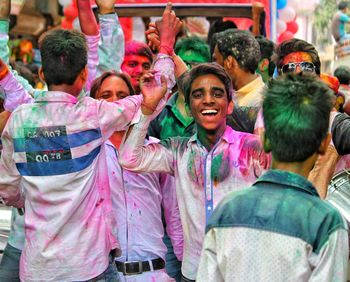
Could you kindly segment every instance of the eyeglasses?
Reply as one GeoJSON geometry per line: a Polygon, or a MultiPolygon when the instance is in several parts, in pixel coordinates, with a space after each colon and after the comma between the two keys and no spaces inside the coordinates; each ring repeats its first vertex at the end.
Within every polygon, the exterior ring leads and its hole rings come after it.
{"type": "Polygon", "coordinates": [[[315,72],[315,66],[313,63],[309,62],[301,62],[297,63],[291,62],[293,63],[290,63],[283,65],[281,69],[282,73],[286,73],[295,72],[295,71],[298,65],[300,67],[301,71],[311,72],[315,72]]]}

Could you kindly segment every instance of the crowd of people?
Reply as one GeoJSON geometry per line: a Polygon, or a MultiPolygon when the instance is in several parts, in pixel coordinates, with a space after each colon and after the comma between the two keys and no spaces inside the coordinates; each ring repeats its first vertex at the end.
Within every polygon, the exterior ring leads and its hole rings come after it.
{"type": "Polygon", "coordinates": [[[161,18],[150,25],[146,33],[148,44],[136,41],[125,42],[113,0],[97,0],[99,26],[88,0],[77,0],[81,31],[53,29],[42,35],[39,41],[41,65],[37,75],[45,85],[44,89],[35,88],[9,64],[8,37],[8,21],[11,0],[1,0],[0,19],[0,78],[2,109],[0,115],[1,149],[0,170],[0,198],[3,203],[13,207],[11,232],[0,265],[0,281],[241,281],[346,281],[349,252],[348,241],[348,224],[339,211],[325,200],[328,184],[337,170],[349,168],[346,161],[340,162],[350,151],[350,119],[347,114],[350,110],[350,68],[341,66],[332,77],[321,74],[321,63],[316,48],[307,41],[292,39],[277,45],[262,36],[254,37],[249,31],[239,30],[226,22],[218,21],[211,25],[207,42],[198,37],[179,37],[182,23],[168,3],[161,18]],[[339,92],[344,99],[339,103],[339,92]]]}

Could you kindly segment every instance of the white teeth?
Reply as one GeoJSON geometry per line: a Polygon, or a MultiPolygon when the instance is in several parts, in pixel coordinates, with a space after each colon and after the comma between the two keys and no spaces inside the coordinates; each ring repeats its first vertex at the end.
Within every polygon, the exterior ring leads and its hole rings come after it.
{"type": "Polygon", "coordinates": [[[205,114],[216,114],[217,112],[217,110],[204,110],[200,113],[205,114]]]}

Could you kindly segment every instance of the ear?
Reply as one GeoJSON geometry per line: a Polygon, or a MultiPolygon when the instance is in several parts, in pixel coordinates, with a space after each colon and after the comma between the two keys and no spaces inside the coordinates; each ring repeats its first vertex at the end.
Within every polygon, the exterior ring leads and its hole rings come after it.
{"type": "Polygon", "coordinates": [[[84,84],[86,83],[88,76],[88,66],[86,65],[82,71],[80,73],[78,77],[79,77],[84,84]]]}
{"type": "Polygon", "coordinates": [[[40,67],[38,71],[38,74],[41,81],[45,82],[45,77],[42,67],[40,67]]]}
{"type": "Polygon", "coordinates": [[[264,150],[266,153],[270,153],[272,151],[270,142],[268,138],[267,138],[265,134],[265,130],[263,128],[261,131],[260,129],[259,135],[260,133],[260,138],[263,145],[264,150]]]}
{"type": "Polygon", "coordinates": [[[184,106],[185,104],[185,110],[187,114],[189,117],[193,117],[191,110],[190,105],[188,105],[185,101],[184,106]]]}
{"type": "Polygon", "coordinates": [[[266,58],[262,59],[259,63],[259,66],[258,67],[260,72],[262,73],[266,71],[267,71],[269,64],[269,60],[266,58]]]}
{"type": "Polygon", "coordinates": [[[331,139],[331,134],[329,133],[327,133],[327,135],[322,141],[318,149],[317,153],[321,155],[324,155],[326,152],[330,143],[331,139]]]}
{"type": "Polygon", "coordinates": [[[234,104],[232,100],[230,101],[229,102],[227,111],[227,115],[233,114],[232,113],[234,108],[234,104]]]}
{"type": "Polygon", "coordinates": [[[224,68],[228,70],[230,70],[230,69],[234,68],[237,63],[235,59],[231,56],[228,56],[224,61],[224,68]]]}

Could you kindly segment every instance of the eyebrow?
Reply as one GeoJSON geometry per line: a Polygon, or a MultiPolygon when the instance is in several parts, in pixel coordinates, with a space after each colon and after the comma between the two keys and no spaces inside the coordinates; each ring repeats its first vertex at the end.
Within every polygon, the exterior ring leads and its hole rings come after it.
{"type": "MultiPolygon", "coordinates": [[[[224,92],[225,92],[225,89],[221,87],[214,86],[210,88],[212,89],[210,90],[218,90],[224,92]]],[[[200,87],[202,88],[197,88],[191,91],[191,94],[197,91],[204,91],[204,87],[200,87]]]]}

